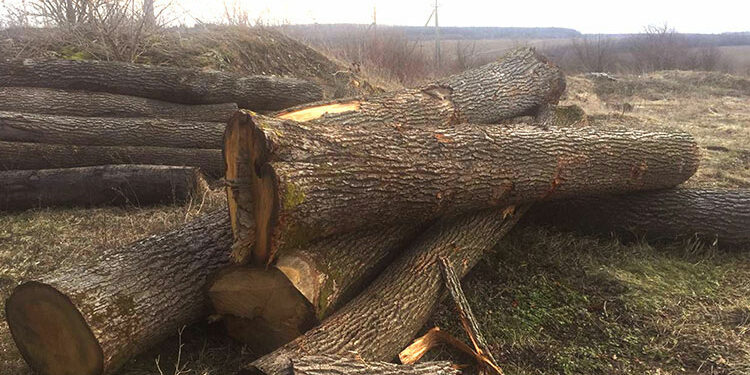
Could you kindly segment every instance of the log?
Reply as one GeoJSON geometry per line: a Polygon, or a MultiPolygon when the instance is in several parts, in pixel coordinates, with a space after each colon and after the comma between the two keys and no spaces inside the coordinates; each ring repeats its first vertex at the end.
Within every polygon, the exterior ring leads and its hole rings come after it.
{"type": "Polygon", "coordinates": [[[79,61],[58,59],[43,60],[21,59],[0,60],[0,86],[37,87],[92,91],[135,96],[185,104],[206,104],[235,103],[241,108],[256,110],[277,110],[322,99],[323,93],[320,85],[294,78],[255,75],[248,76],[216,71],[206,71],[163,66],[154,66],[108,61],[79,61]]]}
{"type": "Polygon", "coordinates": [[[403,126],[414,125],[438,125],[442,126],[464,122],[481,123],[497,123],[505,119],[527,115],[535,115],[545,106],[557,103],[565,88],[565,79],[561,70],[532,48],[519,48],[507,54],[501,60],[442,79],[414,89],[405,89],[372,96],[306,104],[278,112],[275,117],[303,122],[310,121],[332,122],[349,125],[357,125],[365,123],[395,123],[403,126]]]}
{"type": "Polygon", "coordinates": [[[400,365],[384,362],[365,362],[360,359],[337,356],[332,356],[321,355],[317,356],[306,356],[292,361],[293,373],[296,375],[457,375],[461,372],[450,364],[450,362],[444,361],[425,362],[413,365],[400,365]]]}
{"type": "Polygon", "coordinates": [[[238,108],[235,103],[229,103],[194,105],[187,105],[133,96],[75,90],[65,90],[30,87],[0,87],[0,110],[7,111],[56,115],[65,116],[130,118],[135,117],[164,118],[206,122],[221,122],[225,123],[238,108]]]}
{"type": "Polygon", "coordinates": [[[221,210],[203,216],[171,232],[146,238],[125,247],[104,250],[97,261],[64,267],[38,280],[24,282],[16,287],[6,303],[6,316],[12,336],[22,356],[35,372],[42,375],[58,375],[62,374],[95,375],[112,373],[134,355],[177,333],[178,329],[199,319],[208,313],[208,300],[205,295],[205,287],[210,277],[218,270],[230,264],[231,232],[226,212],[221,210]]]}
{"type": "Polygon", "coordinates": [[[149,146],[179,148],[221,149],[222,145],[222,137],[225,125],[217,122],[201,122],[181,120],[140,118],[80,117],[21,113],[0,111],[0,139],[5,141],[92,146],[149,146]]]}
{"type": "Polygon", "coordinates": [[[8,171],[0,171],[0,210],[21,210],[44,207],[55,207],[117,205],[132,205],[141,206],[145,205],[179,203],[201,195],[208,189],[208,185],[197,168],[187,167],[140,165],[108,165],[103,166],[55,169],[8,171]]]}
{"type": "Polygon", "coordinates": [[[202,149],[186,149],[155,147],[97,146],[51,145],[34,143],[7,142],[0,142],[0,170],[18,170],[49,169],[104,165],[119,164],[130,164],[192,166],[199,167],[202,172],[212,177],[222,177],[225,168],[220,150],[202,149]]]}
{"type": "Polygon", "coordinates": [[[559,227],[594,234],[617,234],[628,240],[642,238],[653,241],[684,239],[697,239],[706,244],[728,249],[750,249],[750,189],[731,190],[727,189],[678,187],[679,188],[619,195],[577,197],[569,200],[539,204],[529,213],[528,222],[559,227]]]}
{"type": "Polygon", "coordinates": [[[465,275],[469,269],[511,229],[526,209],[520,206],[516,212],[512,206],[505,209],[490,209],[452,219],[441,219],[425,232],[364,291],[318,326],[293,341],[247,365],[239,374],[263,374],[270,375],[291,374],[290,368],[294,359],[309,355],[346,355],[353,352],[366,361],[387,361],[392,359],[411,339],[426,322],[445,291],[441,275],[439,257],[447,257],[460,276],[465,275]]]}
{"type": "Polygon", "coordinates": [[[226,178],[246,188],[240,190],[228,189],[229,206],[236,238],[246,237],[241,225],[241,216],[252,216],[257,226],[252,260],[257,264],[270,261],[276,251],[299,246],[313,239],[363,227],[391,225],[400,222],[423,222],[441,216],[454,215],[487,207],[602,193],[615,193],[671,187],[685,181],[697,170],[699,154],[695,141],[689,134],[681,132],[581,127],[541,129],[535,126],[515,126],[462,124],[445,127],[347,126],[294,122],[239,111],[228,124],[224,152],[228,172],[226,178]]]}

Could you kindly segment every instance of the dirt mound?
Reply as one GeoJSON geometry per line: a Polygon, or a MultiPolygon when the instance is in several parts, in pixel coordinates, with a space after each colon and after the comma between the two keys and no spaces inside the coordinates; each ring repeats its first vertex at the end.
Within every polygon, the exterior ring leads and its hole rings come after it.
{"type": "Polygon", "coordinates": [[[735,97],[750,96],[750,79],[718,72],[678,71],[661,71],[642,75],[631,75],[619,77],[616,81],[601,79],[593,79],[596,94],[602,99],[606,101],[621,99],[627,97],[639,97],[646,100],[659,100],[679,96],[710,96],[719,97],[724,96],[735,97]]]}

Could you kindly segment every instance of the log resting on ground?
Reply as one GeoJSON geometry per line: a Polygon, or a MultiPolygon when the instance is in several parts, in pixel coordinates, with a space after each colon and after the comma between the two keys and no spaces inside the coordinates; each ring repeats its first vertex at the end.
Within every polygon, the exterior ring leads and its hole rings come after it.
{"type": "Polygon", "coordinates": [[[353,352],[366,361],[389,361],[403,348],[407,345],[430,316],[445,289],[441,275],[439,257],[446,257],[461,277],[512,228],[525,209],[521,207],[514,211],[512,206],[505,209],[492,209],[451,219],[441,219],[429,228],[364,291],[318,326],[288,344],[250,363],[240,374],[263,374],[270,375],[291,374],[292,360],[308,355],[348,355],[353,352]]]}
{"type": "Polygon", "coordinates": [[[154,66],[108,61],[91,61],[14,59],[6,60],[0,59],[0,86],[41,87],[92,91],[135,96],[185,104],[204,104],[235,103],[241,108],[256,110],[277,110],[322,99],[323,95],[321,87],[311,82],[292,78],[268,76],[245,76],[224,72],[161,66],[154,66]]]}
{"type": "Polygon", "coordinates": [[[501,60],[445,78],[415,89],[405,89],[368,97],[343,99],[302,105],[275,113],[276,117],[304,122],[313,121],[333,122],[348,125],[368,123],[390,123],[404,125],[448,125],[462,122],[483,123],[497,123],[505,119],[526,115],[535,115],[548,105],[557,103],[565,88],[565,79],[560,69],[531,48],[520,48],[509,53],[501,60]]]}
{"type": "Polygon", "coordinates": [[[721,248],[750,250],[750,189],[742,189],[734,190],[724,189],[679,187],[674,189],[632,193],[624,195],[584,196],[562,201],[548,202],[534,206],[527,218],[530,222],[590,233],[617,234],[627,239],[642,238],[649,240],[666,240],[698,238],[706,244],[716,244],[721,248]]]}
{"type": "Polygon", "coordinates": [[[203,122],[168,119],[137,118],[83,117],[32,114],[0,111],[0,138],[4,141],[78,145],[85,146],[146,146],[184,148],[221,149],[222,145],[222,136],[226,125],[216,122],[203,122]]]}
{"type": "Polygon", "coordinates": [[[214,178],[223,177],[225,168],[220,149],[189,149],[153,147],[53,145],[35,143],[13,142],[0,142],[0,170],[18,170],[49,169],[120,164],[169,165],[176,166],[194,166],[200,168],[201,172],[214,178]]]}
{"type": "Polygon", "coordinates": [[[241,223],[243,217],[254,217],[256,228],[252,260],[257,264],[270,261],[277,250],[299,246],[313,239],[363,227],[391,225],[400,222],[423,222],[437,217],[463,213],[487,207],[600,193],[618,193],[675,186],[690,177],[698,167],[698,149],[693,137],[683,132],[588,128],[552,128],[547,131],[534,126],[515,126],[462,124],[445,127],[344,126],[296,122],[265,117],[241,111],[236,114],[228,126],[224,154],[227,165],[227,179],[244,189],[228,189],[230,213],[237,244],[246,242],[241,223]]]}
{"type": "Polygon", "coordinates": [[[180,104],[132,96],[106,93],[74,90],[65,90],[29,87],[0,87],[0,110],[6,111],[58,115],[64,116],[107,117],[127,118],[134,117],[167,118],[207,122],[221,122],[225,123],[238,108],[235,103],[229,103],[194,105],[180,104]]]}
{"type": "Polygon", "coordinates": [[[14,340],[26,362],[40,375],[96,375],[113,372],[129,358],[168,337],[176,334],[181,327],[196,321],[208,313],[208,299],[205,294],[207,282],[217,270],[230,264],[231,232],[226,212],[222,210],[202,216],[178,229],[159,235],[149,237],[124,247],[104,250],[96,261],[64,267],[38,280],[26,282],[16,287],[6,303],[6,317],[14,340]]]}
{"type": "Polygon", "coordinates": [[[384,362],[365,362],[360,359],[337,356],[331,356],[322,355],[318,356],[307,356],[293,360],[292,366],[294,375],[457,375],[461,372],[450,364],[450,362],[444,361],[426,362],[413,365],[400,365],[384,362]]]}

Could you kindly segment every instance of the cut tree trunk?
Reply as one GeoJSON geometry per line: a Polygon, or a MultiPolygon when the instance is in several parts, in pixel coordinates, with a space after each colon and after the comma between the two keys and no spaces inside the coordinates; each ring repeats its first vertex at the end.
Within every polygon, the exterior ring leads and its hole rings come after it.
{"type": "Polygon", "coordinates": [[[221,210],[206,215],[180,228],[161,235],[149,237],[122,248],[104,250],[95,262],[64,267],[39,280],[26,282],[16,287],[6,303],[6,317],[14,340],[24,359],[39,375],[95,375],[113,372],[129,358],[168,337],[176,334],[179,328],[198,320],[209,312],[205,290],[208,280],[216,271],[230,263],[231,233],[226,212],[221,210]]]}
{"type": "Polygon", "coordinates": [[[480,123],[497,123],[505,119],[526,115],[535,115],[545,106],[557,103],[565,88],[565,79],[560,69],[531,48],[520,48],[509,53],[501,60],[436,81],[420,88],[395,91],[369,97],[342,99],[336,101],[307,104],[279,112],[274,116],[302,122],[309,121],[335,122],[339,124],[392,123],[402,126],[417,125],[449,125],[463,122],[480,123]]]}
{"type": "Polygon", "coordinates": [[[512,228],[525,209],[520,207],[515,213],[512,207],[504,209],[492,209],[452,219],[442,219],[433,225],[425,232],[364,291],[318,326],[286,345],[248,365],[242,374],[291,374],[292,360],[309,355],[346,355],[354,352],[365,361],[389,361],[407,345],[430,316],[445,289],[441,274],[439,257],[446,257],[461,276],[465,275],[470,268],[512,228]]]}
{"type": "Polygon", "coordinates": [[[139,206],[157,204],[183,202],[193,197],[202,195],[208,187],[206,182],[197,168],[191,167],[140,165],[109,165],[105,166],[36,170],[0,171],[0,210],[20,210],[43,207],[62,206],[133,205],[139,206]]]}
{"type": "Polygon", "coordinates": [[[206,122],[220,122],[225,123],[238,108],[235,103],[188,105],[132,96],[95,92],[28,87],[0,87],[0,110],[5,111],[46,114],[68,116],[129,118],[134,117],[167,118],[206,122]]]}
{"type": "Polygon", "coordinates": [[[750,249],[750,190],[709,189],[680,187],[681,188],[618,195],[579,197],[573,199],[536,205],[529,214],[528,221],[591,233],[617,234],[629,239],[666,240],[699,238],[705,244],[715,244],[723,248],[750,249]]]}
{"type": "Polygon", "coordinates": [[[5,141],[92,146],[148,146],[182,148],[221,149],[225,125],[217,122],[200,122],[180,120],[141,118],[79,117],[21,113],[0,111],[0,139],[5,141]]]}
{"type": "Polygon", "coordinates": [[[248,76],[216,71],[207,71],[161,66],[153,66],[107,61],[91,61],[13,59],[0,61],[0,86],[41,87],[93,91],[135,96],[187,104],[204,104],[235,103],[241,108],[257,110],[277,110],[300,104],[323,99],[322,89],[316,84],[299,79],[269,76],[248,76]]]}
{"type": "Polygon", "coordinates": [[[323,355],[319,356],[307,356],[293,360],[292,366],[294,375],[458,375],[460,372],[457,368],[453,367],[450,362],[444,361],[426,362],[413,365],[400,365],[384,362],[366,362],[356,358],[351,358],[339,356],[330,356],[323,355]]]}
{"type": "Polygon", "coordinates": [[[215,178],[223,176],[225,168],[220,150],[204,149],[187,149],[156,147],[94,146],[52,145],[33,143],[7,142],[0,142],[0,170],[22,170],[63,168],[119,164],[169,165],[176,166],[192,166],[199,167],[202,172],[215,178]]]}
{"type": "MultiPolygon", "coordinates": [[[[423,222],[440,216],[453,215],[494,206],[601,193],[617,193],[675,186],[690,177],[698,167],[698,148],[689,133],[591,128],[554,128],[546,130],[533,126],[471,125],[465,124],[443,127],[346,126],[292,122],[239,111],[228,125],[224,154],[227,164],[227,179],[244,189],[227,189],[233,225],[243,216],[252,216],[256,225],[253,258],[256,264],[271,261],[276,250],[297,247],[313,239],[363,227],[392,225],[399,222],[423,222]]],[[[246,237],[241,226],[234,225],[236,238],[246,237]]]]}

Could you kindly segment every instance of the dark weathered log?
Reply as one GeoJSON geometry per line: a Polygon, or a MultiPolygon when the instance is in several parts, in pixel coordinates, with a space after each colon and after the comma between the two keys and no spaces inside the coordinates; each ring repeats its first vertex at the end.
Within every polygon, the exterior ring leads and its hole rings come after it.
{"type": "Polygon", "coordinates": [[[698,238],[707,244],[716,244],[720,247],[729,248],[750,249],[750,190],[744,188],[739,190],[694,188],[680,187],[681,188],[618,195],[579,197],[573,199],[536,205],[529,214],[528,221],[591,233],[618,234],[628,239],[637,238],[644,238],[648,240],[666,240],[698,238]]]}
{"type": "Polygon", "coordinates": [[[557,102],[565,89],[564,75],[557,67],[531,48],[520,48],[509,53],[501,60],[436,81],[419,88],[399,90],[369,97],[342,99],[330,102],[311,103],[276,113],[277,117],[299,121],[319,121],[349,125],[368,123],[390,123],[402,126],[417,125],[448,125],[462,122],[481,123],[497,123],[504,119],[527,115],[535,115],[540,108],[557,102]]]}
{"type": "Polygon", "coordinates": [[[235,103],[241,108],[257,110],[277,110],[300,104],[323,99],[322,89],[316,84],[299,79],[269,76],[246,76],[216,71],[207,71],[161,66],[154,66],[105,61],[46,60],[13,59],[0,61],[0,86],[40,87],[81,90],[129,95],[187,104],[202,104],[235,103]]]}
{"type": "Polygon", "coordinates": [[[5,111],[46,114],[67,116],[102,117],[128,118],[133,117],[168,118],[207,122],[221,122],[225,123],[238,108],[235,103],[229,103],[194,105],[185,105],[139,97],[106,93],[75,90],[65,90],[30,87],[0,87],[0,110],[5,111]]]}
{"type": "Polygon", "coordinates": [[[438,302],[444,287],[440,273],[439,257],[446,256],[461,276],[465,275],[484,253],[493,247],[514,225],[525,209],[520,207],[515,213],[512,207],[504,209],[492,209],[452,219],[442,219],[425,232],[364,291],[322,323],[290,343],[251,363],[242,373],[247,374],[263,373],[268,375],[289,374],[291,361],[302,356],[324,354],[341,356],[354,351],[365,361],[391,360],[412,338],[424,324],[438,302]]]}
{"type": "Polygon", "coordinates": [[[222,210],[204,216],[180,228],[161,235],[149,237],[124,247],[104,250],[98,260],[78,265],[66,266],[39,280],[26,282],[16,287],[6,303],[6,317],[14,340],[26,362],[40,375],[74,374],[79,375],[95,375],[113,372],[129,358],[168,337],[177,333],[178,329],[199,319],[207,314],[208,300],[205,295],[205,288],[209,278],[219,269],[228,265],[232,239],[226,212],[222,210]]]}
{"type": "Polygon", "coordinates": [[[201,122],[167,119],[134,118],[85,117],[61,116],[0,111],[0,139],[5,141],[92,146],[147,146],[187,148],[220,149],[225,125],[217,122],[201,122]]]}
{"type": "MultiPolygon", "coordinates": [[[[675,186],[690,177],[698,167],[698,148],[692,137],[683,132],[590,128],[555,128],[544,130],[534,126],[515,126],[462,124],[445,127],[332,126],[318,123],[299,123],[238,112],[229,123],[224,151],[228,169],[236,172],[226,177],[247,188],[229,194],[231,216],[239,217],[238,211],[250,207],[256,226],[253,258],[256,263],[270,260],[277,249],[297,247],[315,238],[362,227],[390,225],[399,222],[423,222],[439,216],[452,215],[493,206],[600,193],[615,193],[675,186]]],[[[234,226],[237,238],[244,236],[241,226],[234,226]]]]}
{"type": "Polygon", "coordinates": [[[36,143],[0,142],[0,170],[23,170],[63,168],[118,164],[130,164],[192,166],[199,167],[203,173],[213,177],[223,177],[225,167],[221,155],[221,150],[201,149],[187,149],[156,147],[85,146],[40,144],[36,143]]]}
{"type": "Polygon", "coordinates": [[[330,356],[323,355],[319,356],[307,356],[292,360],[292,370],[294,375],[456,375],[461,372],[450,364],[452,363],[446,361],[426,362],[413,365],[400,365],[384,362],[365,362],[360,359],[337,356],[330,356]]]}
{"type": "Polygon", "coordinates": [[[108,165],[104,166],[35,170],[0,171],[0,210],[19,210],[42,207],[63,206],[134,205],[138,206],[155,204],[184,202],[192,197],[201,195],[209,187],[197,168],[187,167],[143,165],[108,165]]]}

